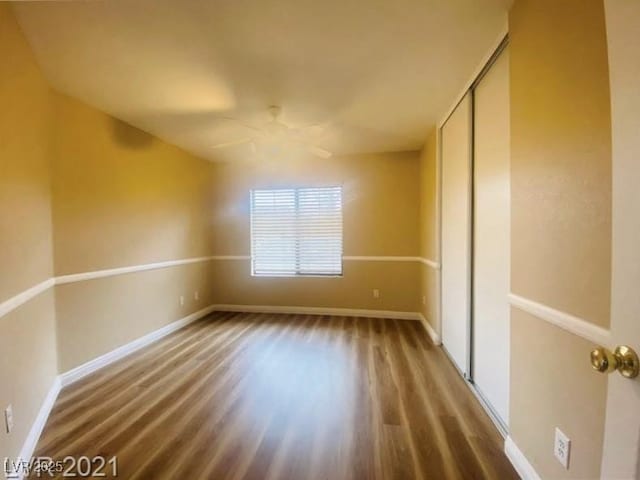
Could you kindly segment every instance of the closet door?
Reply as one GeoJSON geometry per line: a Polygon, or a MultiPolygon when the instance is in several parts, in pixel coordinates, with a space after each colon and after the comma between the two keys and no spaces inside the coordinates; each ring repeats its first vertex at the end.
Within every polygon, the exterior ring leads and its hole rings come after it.
{"type": "Polygon", "coordinates": [[[509,320],[510,314],[508,300],[510,281],[510,133],[509,110],[509,69],[508,50],[504,50],[474,89],[474,196],[473,317],[473,380],[478,391],[506,427],[508,423],[509,409],[509,320]]]}
{"type": "Polygon", "coordinates": [[[443,126],[441,131],[442,193],[441,257],[442,263],[441,283],[442,293],[442,341],[444,347],[453,361],[465,376],[470,375],[470,335],[470,236],[471,190],[471,113],[471,97],[468,93],[463,99],[443,126]]]}

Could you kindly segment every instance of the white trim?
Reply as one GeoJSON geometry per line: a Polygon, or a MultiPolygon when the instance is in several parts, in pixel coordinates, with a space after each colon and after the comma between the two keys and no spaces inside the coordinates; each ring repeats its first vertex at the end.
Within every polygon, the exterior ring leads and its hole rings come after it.
{"type": "Polygon", "coordinates": [[[434,261],[427,258],[420,257],[419,260],[422,263],[436,270],[440,270],[441,266],[440,263],[434,261]]]}
{"type": "MultiPolygon", "coordinates": [[[[71,370],[57,376],[47,394],[24,442],[19,455],[16,461],[29,461],[33,455],[35,448],[59,393],[62,387],[67,386],[104,367],[132,353],[193,322],[207,315],[215,310],[215,306],[213,305],[200,310],[111,351],[71,370]]],[[[14,478],[21,480],[24,476],[24,472],[20,471],[14,478]]]]}
{"type": "MultiPolygon", "coordinates": [[[[41,293],[55,285],[60,285],[121,275],[196,263],[220,260],[251,260],[250,255],[214,255],[210,256],[197,257],[121,267],[58,276],[50,278],[0,303],[0,318],[22,305],[41,293]]],[[[420,262],[437,270],[441,267],[436,261],[416,256],[343,256],[344,261],[378,261],[401,262],[420,262]]]]}
{"type": "MultiPolygon", "coordinates": [[[[33,455],[36,446],[59,393],[61,389],[60,377],[56,377],[43,402],[24,442],[17,461],[29,462],[33,455]]],[[[20,479],[24,477],[24,471],[19,471],[15,477],[9,477],[20,479]]]]}
{"type": "MultiPolygon", "coordinates": [[[[282,306],[232,305],[221,304],[209,306],[117,348],[56,377],[43,403],[24,443],[18,459],[29,460],[32,456],[40,436],[61,389],[119,360],[181,328],[215,311],[259,312],[264,313],[288,313],[322,315],[334,315],[376,318],[391,318],[407,320],[421,320],[421,315],[417,312],[383,311],[359,309],[282,306]]],[[[22,479],[23,475],[19,474],[14,478],[22,479]]]]}
{"type": "Polygon", "coordinates": [[[248,255],[218,255],[209,257],[212,260],[250,260],[252,256],[248,255]]]}
{"type": "Polygon", "coordinates": [[[343,260],[348,261],[368,261],[407,262],[417,262],[421,261],[421,258],[416,256],[342,256],[343,260]]]}
{"type": "Polygon", "coordinates": [[[203,317],[216,310],[215,306],[211,305],[167,325],[161,328],[134,340],[113,350],[60,375],[60,380],[63,387],[69,385],[94,372],[116,361],[121,359],[175,331],[203,317]]]}
{"type": "Polygon", "coordinates": [[[196,257],[184,259],[166,261],[108,269],[64,275],[50,278],[0,303],[0,318],[4,316],[41,293],[55,285],[59,285],[125,274],[159,269],[176,266],[216,260],[222,260],[229,259],[238,260],[251,258],[248,256],[219,255],[215,256],[196,257]]]}
{"type": "Polygon", "coordinates": [[[418,256],[343,256],[343,260],[348,261],[376,261],[399,262],[418,262],[426,265],[436,270],[440,270],[440,264],[437,262],[430,259],[418,256]]]}
{"type": "Polygon", "coordinates": [[[165,261],[139,265],[128,266],[80,273],[57,276],[55,279],[55,285],[64,284],[95,279],[125,274],[164,268],[188,264],[203,262],[217,259],[219,257],[213,256],[198,257],[176,260],[165,261]]]}
{"type": "Polygon", "coordinates": [[[585,320],[567,313],[557,310],[545,305],[512,293],[509,296],[509,301],[512,306],[537,317],[569,332],[600,345],[609,346],[611,339],[611,335],[610,331],[585,320]]]}
{"type": "Polygon", "coordinates": [[[409,320],[420,320],[420,314],[417,312],[393,311],[359,309],[320,307],[288,306],[256,305],[221,304],[213,306],[215,311],[245,312],[250,313],[272,313],[291,314],[314,315],[348,316],[353,317],[386,318],[409,320]]]}
{"type": "Polygon", "coordinates": [[[27,302],[54,285],[54,278],[50,278],[16,295],[1,303],[0,304],[0,318],[27,302]]]}
{"type": "Polygon", "coordinates": [[[390,318],[408,320],[420,320],[420,314],[416,312],[388,311],[358,309],[288,306],[231,305],[227,304],[215,304],[209,306],[117,348],[60,375],[59,379],[63,387],[67,386],[104,367],[146,346],[179,329],[215,311],[220,311],[258,313],[267,313],[300,314],[344,316],[378,318],[390,318]]]}
{"type": "Polygon", "coordinates": [[[517,446],[511,437],[507,436],[505,440],[504,447],[505,454],[512,464],[519,475],[524,480],[541,480],[540,476],[529,462],[523,453],[517,446]]]}
{"type": "Polygon", "coordinates": [[[440,336],[431,325],[424,315],[419,313],[420,320],[432,341],[434,345],[439,346],[442,344],[440,336]]]}
{"type": "MultiPolygon", "coordinates": [[[[419,262],[427,265],[435,269],[439,269],[440,267],[439,263],[429,259],[417,256],[367,256],[343,255],[342,258],[345,261],[368,261],[391,262],[419,262]]],[[[217,255],[218,256],[207,257],[212,260],[250,260],[252,256],[248,255],[217,255]]]]}

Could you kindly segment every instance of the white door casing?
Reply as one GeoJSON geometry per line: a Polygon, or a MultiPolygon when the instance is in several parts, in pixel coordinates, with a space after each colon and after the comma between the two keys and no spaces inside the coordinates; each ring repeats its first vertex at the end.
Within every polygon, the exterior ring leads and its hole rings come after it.
{"type": "MultiPolygon", "coordinates": [[[[612,137],[612,176],[613,180],[612,217],[612,277],[611,322],[611,347],[625,343],[640,352],[640,0],[605,0],[605,11],[608,45],[611,97],[612,137]]],[[[629,380],[614,372],[609,377],[601,478],[610,479],[640,479],[640,378],[629,380]]]]}

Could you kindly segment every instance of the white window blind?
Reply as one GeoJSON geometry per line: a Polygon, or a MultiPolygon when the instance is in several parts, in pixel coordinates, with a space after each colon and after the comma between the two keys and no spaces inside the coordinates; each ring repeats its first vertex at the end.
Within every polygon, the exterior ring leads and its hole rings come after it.
{"type": "Polygon", "coordinates": [[[277,276],[304,275],[342,275],[342,186],[281,189],[260,189],[251,191],[251,229],[252,271],[253,275],[277,276]]]}

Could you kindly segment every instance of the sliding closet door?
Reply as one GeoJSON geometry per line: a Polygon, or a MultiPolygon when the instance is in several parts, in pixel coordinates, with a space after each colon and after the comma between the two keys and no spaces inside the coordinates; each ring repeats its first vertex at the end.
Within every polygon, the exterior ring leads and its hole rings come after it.
{"type": "Polygon", "coordinates": [[[504,50],[474,90],[474,197],[473,320],[473,377],[476,388],[504,424],[508,426],[509,406],[509,312],[508,297],[510,281],[510,180],[509,71],[508,51],[504,50]]]}
{"type": "Polygon", "coordinates": [[[442,265],[441,281],[442,293],[442,337],[443,345],[456,365],[465,375],[469,375],[469,337],[470,254],[470,220],[471,136],[471,96],[467,94],[443,126],[441,131],[442,191],[441,249],[442,265]]]}

